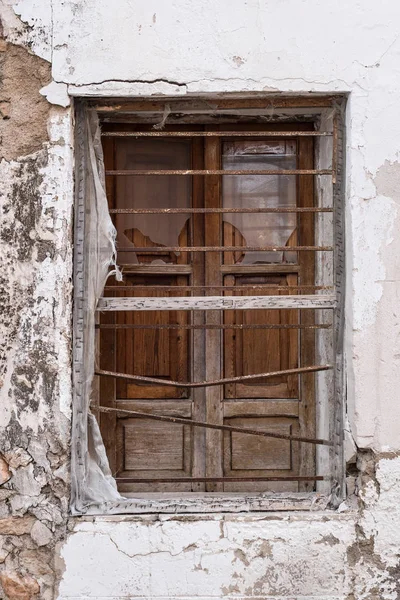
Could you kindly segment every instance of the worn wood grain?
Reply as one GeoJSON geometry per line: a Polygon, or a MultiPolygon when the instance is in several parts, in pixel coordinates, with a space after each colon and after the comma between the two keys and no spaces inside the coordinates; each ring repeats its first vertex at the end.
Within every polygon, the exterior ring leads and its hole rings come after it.
{"type": "Polygon", "coordinates": [[[221,310],[271,309],[291,309],[295,308],[302,309],[327,309],[336,307],[336,298],[334,294],[315,295],[275,296],[221,297],[217,296],[182,298],[108,298],[100,298],[97,310],[104,311],[112,311],[187,310],[206,310],[210,311],[221,310]]]}

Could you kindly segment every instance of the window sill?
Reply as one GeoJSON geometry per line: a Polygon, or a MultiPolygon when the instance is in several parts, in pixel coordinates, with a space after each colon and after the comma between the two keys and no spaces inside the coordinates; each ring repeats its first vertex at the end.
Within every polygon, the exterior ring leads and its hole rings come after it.
{"type": "Polygon", "coordinates": [[[322,511],[329,508],[329,496],[318,492],[306,493],[295,493],[276,493],[254,494],[249,495],[228,493],[186,494],[179,493],[159,494],[129,494],[120,501],[95,504],[91,505],[85,513],[87,515],[142,514],[217,513],[242,513],[280,511],[322,511]]]}

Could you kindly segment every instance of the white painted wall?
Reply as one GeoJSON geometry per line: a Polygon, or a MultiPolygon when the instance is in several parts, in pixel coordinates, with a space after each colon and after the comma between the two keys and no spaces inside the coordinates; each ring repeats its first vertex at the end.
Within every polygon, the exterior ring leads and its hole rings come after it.
{"type": "MultiPolygon", "coordinates": [[[[400,5],[394,0],[356,2],[315,0],[237,0],[145,1],[119,0],[117,7],[104,0],[56,2],[53,7],[53,79],[67,84],[72,94],[124,95],[165,93],[178,94],[230,91],[349,92],[347,170],[348,268],[348,290],[347,330],[350,420],[358,444],[380,449],[400,449],[400,430],[394,417],[400,418],[400,404],[397,399],[400,377],[400,325],[396,320],[396,273],[399,267],[400,241],[394,236],[400,192],[397,185],[386,186],[388,169],[395,183],[400,176],[397,166],[400,148],[400,120],[397,115],[400,92],[400,5]]],[[[31,0],[25,0],[18,5],[30,4],[31,0]]]]}
{"type": "MultiPolygon", "coordinates": [[[[371,473],[364,479],[363,506],[337,514],[330,512],[237,516],[137,518],[101,518],[73,521],[61,553],[64,571],[59,594],[60,600],[114,598],[267,598],[345,600],[372,599],[395,600],[400,597],[398,582],[400,471],[400,404],[397,393],[400,388],[400,226],[399,217],[400,187],[400,4],[395,0],[335,0],[170,0],[119,0],[113,4],[107,0],[3,0],[7,35],[21,44],[31,40],[33,52],[52,61],[53,83],[47,92],[49,101],[65,106],[69,95],[119,96],[257,91],[308,92],[348,92],[346,176],[347,258],[346,350],[349,424],[357,446],[378,452],[377,479],[371,473]],[[33,27],[19,36],[14,14],[33,27]]],[[[62,190],[69,190],[70,164],[65,177],[55,171],[54,180],[62,190]]]]}

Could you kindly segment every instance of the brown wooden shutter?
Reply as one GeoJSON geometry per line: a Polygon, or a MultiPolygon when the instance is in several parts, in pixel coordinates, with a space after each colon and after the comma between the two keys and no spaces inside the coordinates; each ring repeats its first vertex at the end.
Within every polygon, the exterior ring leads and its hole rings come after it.
{"type": "MultiPolygon", "coordinates": [[[[184,297],[190,295],[259,296],[298,295],[300,286],[314,286],[314,253],[290,251],[290,247],[314,245],[314,216],[307,214],[278,219],[267,215],[242,218],[210,213],[177,219],[168,214],[135,218],[118,215],[117,220],[120,262],[124,263],[124,282],[108,294],[118,297],[184,297]],[[160,246],[283,246],[289,249],[277,252],[184,252],[151,250],[160,246]],[[189,286],[209,286],[202,291],[191,291],[189,286]]],[[[201,381],[291,369],[314,364],[314,331],[296,327],[314,323],[314,310],[284,309],[243,310],[171,311],[128,311],[101,315],[101,324],[115,324],[116,330],[100,330],[100,368],[119,372],[179,382],[201,381]],[[205,330],[185,327],[206,325],[205,330]]],[[[192,176],[127,176],[108,183],[107,193],[111,207],[178,207],[219,208],[266,204],[305,207],[314,205],[312,177],[297,175],[258,178],[244,175],[241,183],[228,174],[231,168],[275,167],[305,169],[313,168],[313,142],[308,139],[269,138],[267,129],[264,138],[225,139],[219,137],[186,139],[105,139],[105,162],[108,169],[224,169],[228,175],[192,176]]],[[[295,482],[198,482],[140,483],[140,479],[154,479],[242,477],[249,478],[315,475],[314,446],[284,439],[266,438],[154,421],[146,418],[102,415],[101,426],[111,466],[116,476],[136,481],[119,485],[122,492],[257,491],[296,491],[314,486],[295,482]]],[[[283,375],[272,378],[195,389],[108,379],[101,383],[101,403],[109,406],[292,435],[315,436],[315,395],[313,375],[283,375]]]]}

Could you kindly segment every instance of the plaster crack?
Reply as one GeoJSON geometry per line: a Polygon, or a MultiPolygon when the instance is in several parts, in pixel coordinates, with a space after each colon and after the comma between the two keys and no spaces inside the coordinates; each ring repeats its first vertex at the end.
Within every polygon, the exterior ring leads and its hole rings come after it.
{"type": "Polygon", "coordinates": [[[107,535],[114,546],[116,547],[117,551],[132,559],[135,558],[141,558],[148,557],[154,555],[167,554],[172,557],[176,557],[185,552],[194,550],[198,547],[196,544],[192,544],[179,550],[178,552],[174,553],[169,550],[153,550],[148,552],[140,553],[130,553],[125,550],[121,549],[118,544],[115,540],[111,535],[103,534],[99,535],[107,535]]]}
{"type": "Polygon", "coordinates": [[[187,88],[187,85],[188,84],[164,78],[146,79],[125,79],[113,78],[99,81],[80,83],[68,83],[64,81],[53,80],[57,83],[65,84],[70,85],[74,87],[84,87],[94,85],[101,85],[109,83],[115,83],[138,84],[149,84],[166,83],[164,84],[185,88],[187,88]]]}
{"type": "Polygon", "coordinates": [[[393,41],[392,41],[388,47],[378,58],[374,63],[366,65],[357,60],[353,61],[359,64],[363,67],[367,69],[376,68],[374,67],[379,67],[382,60],[395,44],[398,40],[400,36],[400,35],[397,35],[393,41]]]}

